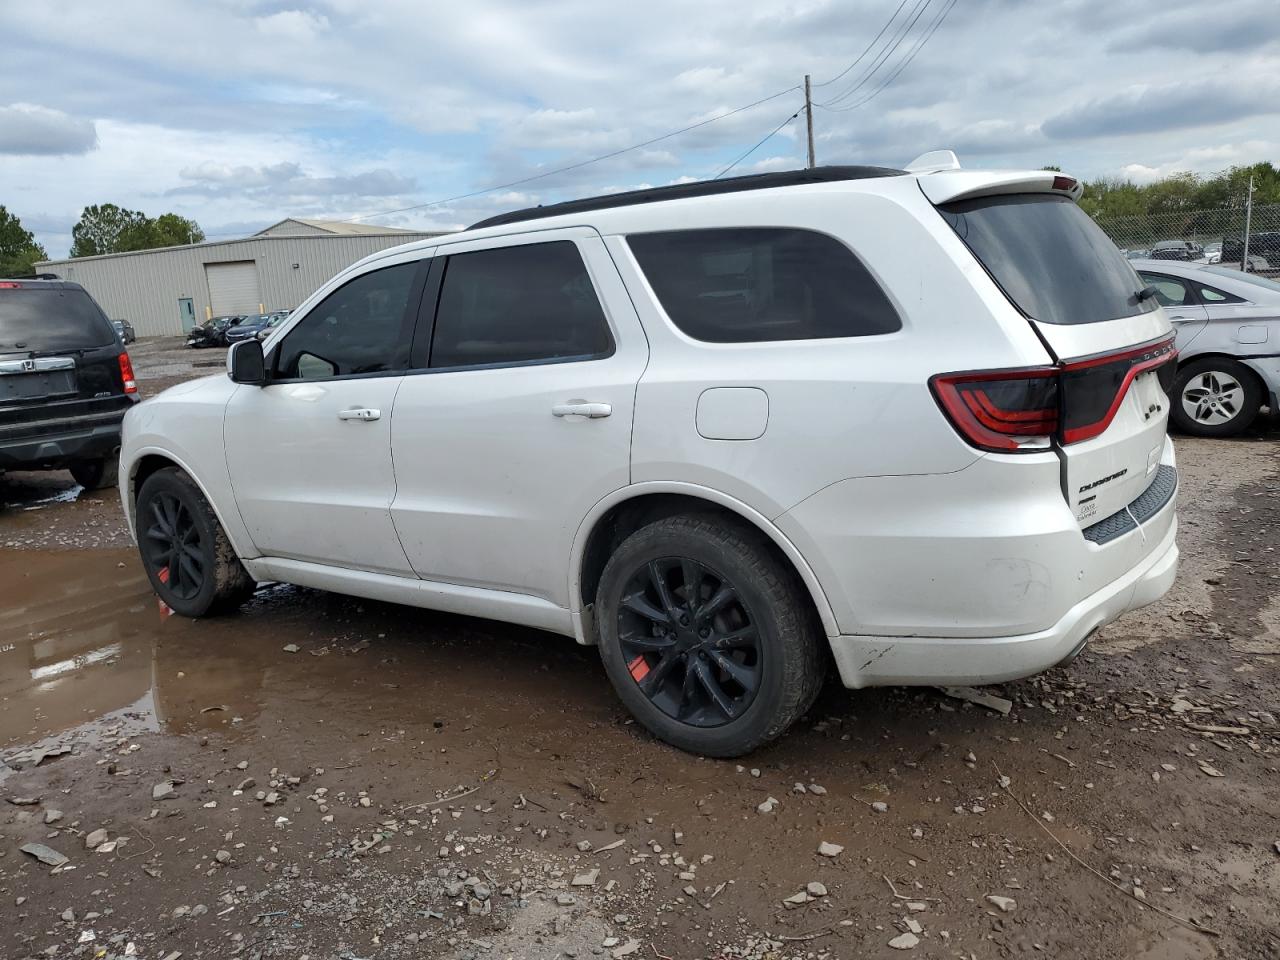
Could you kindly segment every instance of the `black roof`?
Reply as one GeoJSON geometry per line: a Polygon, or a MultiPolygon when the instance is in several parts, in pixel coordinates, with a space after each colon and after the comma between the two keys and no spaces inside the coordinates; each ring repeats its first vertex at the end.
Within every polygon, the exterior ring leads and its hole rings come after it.
{"type": "Polygon", "coordinates": [[[904,175],[905,171],[886,167],[831,165],[805,169],[750,175],[637,190],[528,208],[494,216],[471,225],[470,230],[568,214],[686,198],[805,184],[865,179],[904,175]]]}

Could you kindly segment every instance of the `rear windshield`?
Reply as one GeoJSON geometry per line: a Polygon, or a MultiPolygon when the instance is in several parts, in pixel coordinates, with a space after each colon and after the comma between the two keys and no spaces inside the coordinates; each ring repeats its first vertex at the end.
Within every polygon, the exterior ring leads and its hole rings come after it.
{"type": "Polygon", "coordinates": [[[14,289],[0,288],[0,351],[16,349],[36,351],[90,349],[113,345],[118,342],[116,333],[91,297],[84,290],[27,287],[14,289]]]}
{"type": "Polygon", "coordinates": [[[1069,198],[1051,195],[1005,195],[954,202],[937,208],[1007,296],[1027,317],[1047,323],[1068,325],[1098,322],[1154,311],[1158,305],[1153,297],[1140,301],[1137,296],[1143,285],[1128,262],[1102,230],[1069,198]]]}

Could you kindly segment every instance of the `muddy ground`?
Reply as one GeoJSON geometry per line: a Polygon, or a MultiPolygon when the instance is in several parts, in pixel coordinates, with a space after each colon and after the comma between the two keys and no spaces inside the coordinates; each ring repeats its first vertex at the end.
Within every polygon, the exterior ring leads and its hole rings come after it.
{"type": "MultiPolygon", "coordinates": [[[[1280,956],[1280,732],[1275,694],[1280,648],[1280,429],[1263,423],[1239,441],[1179,440],[1183,566],[1167,598],[1108,627],[1072,666],[991,690],[1015,702],[1008,717],[928,690],[828,691],[786,738],[740,763],[700,760],[656,742],[631,723],[610,690],[594,650],[528,629],[267,585],[238,616],[194,622],[166,615],[148,589],[111,494],[83,494],[64,473],[0,478],[0,802],[0,956],[384,958],[617,957],[887,957],[1256,958],[1280,956]],[[40,842],[69,860],[52,868],[19,849],[40,842]],[[831,858],[817,853],[823,842],[844,848],[831,858]]],[[[185,351],[154,341],[132,348],[144,392],[208,371],[222,351],[185,351]]]]}

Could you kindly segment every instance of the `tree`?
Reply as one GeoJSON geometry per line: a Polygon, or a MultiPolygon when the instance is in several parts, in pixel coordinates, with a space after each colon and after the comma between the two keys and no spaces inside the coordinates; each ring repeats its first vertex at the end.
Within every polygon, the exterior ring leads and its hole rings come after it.
{"type": "Polygon", "coordinates": [[[44,248],[36,242],[34,236],[23,227],[19,218],[9,213],[5,207],[0,204],[0,277],[8,277],[17,278],[34,276],[34,263],[48,258],[44,248]]]}
{"type": "Polygon", "coordinates": [[[122,233],[117,244],[117,252],[150,249],[201,242],[206,238],[203,232],[196,222],[173,213],[165,213],[154,219],[146,218],[139,223],[131,226],[122,233]]]}
{"type": "Polygon", "coordinates": [[[110,204],[86,207],[73,232],[72,257],[88,256],[150,249],[201,242],[205,239],[204,232],[195,221],[173,213],[165,213],[153,219],[138,211],[133,211],[110,204]]]}
{"type": "Polygon", "coordinates": [[[144,214],[109,203],[85,207],[72,232],[73,243],[70,252],[70,257],[94,256],[119,252],[121,238],[131,230],[137,230],[147,219],[144,214]]]}

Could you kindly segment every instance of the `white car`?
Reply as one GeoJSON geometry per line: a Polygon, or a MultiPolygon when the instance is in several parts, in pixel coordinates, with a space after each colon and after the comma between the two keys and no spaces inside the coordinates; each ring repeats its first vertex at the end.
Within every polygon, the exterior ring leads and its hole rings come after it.
{"type": "Polygon", "coordinates": [[[844,685],[979,684],[1025,677],[1073,658],[1096,628],[1163,595],[1176,577],[1175,459],[1166,434],[1174,339],[1168,319],[1121,254],[1077,206],[1078,181],[1052,172],[967,172],[945,151],[902,169],[832,167],[667,187],[526,210],[370,256],[326,283],[265,340],[234,345],[228,374],[176,386],[128,413],[121,454],[122,501],[155,592],[178,613],[197,617],[237,604],[257,581],[275,581],[524,624],[599,645],[606,672],[622,701],[660,739],[711,756],[737,756],[779,735],[811,705],[832,658],[844,685]]]}
{"type": "Polygon", "coordinates": [[[1249,427],[1265,403],[1273,413],[1280,412],[1280,282],[1223,266],[1149,260],[1132,262],[1144,282],[1154,287],[1156,297],[1169,313],[1177,334],[1178,368],[1172,414],[1174,424],[1185,432],[1200,436],[1219,437],[1235,435],[1249,427]]]}

